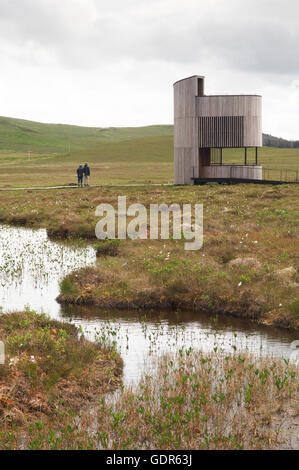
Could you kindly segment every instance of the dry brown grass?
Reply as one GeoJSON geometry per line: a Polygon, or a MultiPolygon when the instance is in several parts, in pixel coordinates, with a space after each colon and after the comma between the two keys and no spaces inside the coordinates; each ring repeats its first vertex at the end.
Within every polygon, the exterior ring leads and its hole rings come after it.
{"type": "Polygon", "coordinates": [[[82,336],[74,325],[50,319],[44,315],[27,310],[23,312],[17,312],[0,315],[0,336],[5,345],[5,365],[0,365],[0,415],[1,431],[10,430],[13,425],[24,425],[47,416],[56,416],[60,409],[80,409],[85,404],[99,396],[112,391],[121,384],[122,360],[115,350],[108,345],[88,341],[82,336]]]}

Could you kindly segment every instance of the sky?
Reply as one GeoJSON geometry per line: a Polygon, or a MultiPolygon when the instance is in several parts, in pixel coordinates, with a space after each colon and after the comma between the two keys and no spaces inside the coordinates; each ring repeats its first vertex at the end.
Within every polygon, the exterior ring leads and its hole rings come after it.
{"type": "Polygon", "coordinates": [[[299,139],[299,0],[71,0],[0,0],[0,115],[44,122],[73,124],[99,127],[122,126],[136,126],[173,123],[173,82],[192,75],[205,75],[205,94],[261,94],[263,98],[263,132],[290,139],[299,139]]]}

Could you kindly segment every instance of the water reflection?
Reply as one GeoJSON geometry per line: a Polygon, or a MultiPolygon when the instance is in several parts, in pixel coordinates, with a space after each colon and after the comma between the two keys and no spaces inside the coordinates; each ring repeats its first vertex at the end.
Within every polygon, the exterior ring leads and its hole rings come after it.
{"type": "Polygon", "coordinates": [[[208,352],[216,348],[221,353],[247,352],[251,354],[268,356],[289,358],[291,351],[289,345],[297,335],[291,332],[267,327],[258,327],[252,322],[229,317],[213,317],[193,312],[163,312],[105,311],[92,307],[65,307],[60,314],[66,319],[82,326],[88,337],[92,338],[97,334],[102,335],[116,341],[124,361],[124,380],[126,384],[138,381],[145,369],[150,370],[156,356],[162,353],[182,348],[200,349],[208,352]]]}

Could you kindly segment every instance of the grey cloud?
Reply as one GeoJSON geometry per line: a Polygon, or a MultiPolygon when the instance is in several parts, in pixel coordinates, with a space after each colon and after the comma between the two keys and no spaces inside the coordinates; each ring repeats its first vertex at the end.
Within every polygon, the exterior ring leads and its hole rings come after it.
{"type": "MultiPolygon", "coordinates": [[[[0,44],[4,46],[6,41],[24,50],[25,56],[28,45],[36,44],[45,51],[45,56],[49,50],[61,67],[70,68],[95,68],[105,63],[126,58],[141,61],[154,60],[185,64],[199,62],[209,59],[224,66],[253,72],[279,74],[299,74],[299,63],[297,59],[299,44],[299,30],[296,25],[298,19],[293,16],[299,12],[299,8],[294,0],[287,0],[282,6],[280,2],[266,0],[258,2],[253,0],[250,4],[254,13],[249,15],[243,14],[240,5],[247,3],[231,0],[231,7],[224,16],[221,9],[215,9],[220,2],[212,2],[210,7],[201,8],[197,2],[190,1],[190,10],[186,1],[186,10],[170,9],[160,16],[152,14],[153,1],[122,0],[109,2],[107,7],[104,2],[85,0],[90,9],[85,15],[82,1],[78,0],[2,0],[0,6],[0,44]],[[288,13],[286,3],[290,3],[292,10],[288,13]],[[284,8],[282,19],[278,14],[284,8]],[[148,15],[145,13],[148,4],[148,15]]],[[[30,51],[26,53],[29,61],[30,51]]]]}
{"type": "Polygon", "coordinates": [[[294,34],[290,31],[287,26],[277,22],[271,22],[259,21],[261,22],[239,25],[230,25],[230,28],[225,28],[221,25],[215,25],[219,33],[213,36],[206,30],[207,44],[211,54],[215,49],[220,56],[224,57],[228,64],[241,69],[282,74],[299,73],[299,63],[297,59],[299,44],[299,31],[294,34]]]}

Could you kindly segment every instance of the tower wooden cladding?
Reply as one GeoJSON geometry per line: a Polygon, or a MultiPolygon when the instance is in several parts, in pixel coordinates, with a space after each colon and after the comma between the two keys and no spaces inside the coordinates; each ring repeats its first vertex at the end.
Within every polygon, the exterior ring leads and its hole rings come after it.
{"type": "MultiPolygon", "coordinates": [[[[261,125],[262,107],[261,96],[255,95],[204,95],[204,76],[193,76],[179,81],[174,84],[174,146],[175,184],[191,184],[194,178],[200,178],[207,173],[205,167],[215,164],[211,159],[212,149],[217,149],[221,158],[217,163],[222,167],[222,148],[245,148],[245,156],[247,148],[252,147],[256,148],[262,146],[262,129],[261,125]]],[[[255,165],[256,169],[262,168],[255,165]]]]}

